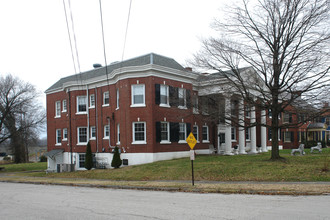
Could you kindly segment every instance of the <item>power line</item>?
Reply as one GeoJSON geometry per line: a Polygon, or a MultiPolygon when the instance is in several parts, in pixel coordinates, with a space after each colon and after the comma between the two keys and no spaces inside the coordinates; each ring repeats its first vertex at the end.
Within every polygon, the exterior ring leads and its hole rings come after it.
{"type": "Polygon", "coordinates": [[[129,22],[130,18],[130,14],[131,10],[132,0],[130,0],[128,15],[127,21],[125,34],[124,41],[123,49],[122,54],[122,62],[124,58],[124,54],[126,46],[126,42],[128,30],[129,22]]]}
{"type": "Polygon", "coordinates": [[[102,5],[101,0],[99,0],[100,12],[101,26],[102,32],[103,48],[104,57],[105,63],[105,67],[107,80],[107,84],[109,87],[108,71],[107,66],[106,51],[105,43],[104,34],[103,19],[102,9],[102,5]]]}

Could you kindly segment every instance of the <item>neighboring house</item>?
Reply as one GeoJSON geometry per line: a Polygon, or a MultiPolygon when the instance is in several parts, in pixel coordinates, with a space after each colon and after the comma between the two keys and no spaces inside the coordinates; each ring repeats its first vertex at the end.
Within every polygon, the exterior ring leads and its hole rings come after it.
{"type": "MultiPolygon", "coordinates": [[[[219,154],[232,155],[234,146],[238,146],[238,153],[243,154],[248,152],[253,153],[260,151],[266,152],[271,147],[270,136],[266,127],[252,127],[245,129],[240,127],[247,123],[258,121],[267,122],[271,116],[267,111],[257,109],[253,106],[247,107],[239,97],[228,90],[228,84],[219,73],[203,75],[195,73],[189,68],[184,68],[171,58],[152,53],[124,61],[113,63],[106,67],[97,67],[92,70],[62,78],[46,90],[47,108],[47,123],[48,171],[65,170],[69,168],[69,164],[73,164],[75,169],[84,169],[86,145],[90,141],[96,167],[110,167],[113,148],[118,145],[125,165],[133,165],[189,156],[189,147],[185,140],[191,131],[197,139],[197,144],[195,148],[197,154],[208,154],[215,151],[219,154]],[[220,114],[229,114],[234,117],[242,119],[238,127],[231,125],[229,120],[215,120],[209,117],[215,109],[220,114]]],[[[254,73],[253,68],[241,69],[248,74],[254,73]]],[[[297,147],[298,143],[292,142],[290,148],[297,147]]],[[[289,140],[286,132],[284,143],[289,140]]]]}

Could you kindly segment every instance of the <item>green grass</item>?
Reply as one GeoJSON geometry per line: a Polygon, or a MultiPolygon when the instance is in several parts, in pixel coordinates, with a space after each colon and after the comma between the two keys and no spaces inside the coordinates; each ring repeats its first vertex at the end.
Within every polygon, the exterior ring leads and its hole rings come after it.
{"type": "MultiPolygon", "coordinates": [[[[330,159],[330,148],[322,150],[324,151],[321,153],[310,154],[308,149],[305,156],[290,156],[290,150],[281,150],[280,155],[286,159],[282,161],[270,161],[270,152],[254,155],[219,156],[217,155],[197,155],[194,164],[194,170],[195,180],[216,181],[330,181],[329,163],[330,159]]],[[[125,167],[118,169],[95,170],[74,172],[70,173],[54,173],[50,174],[40,173],[34,173],[28,175],[37,176],[72,178],[103,179],[108,180],[135,180],[139,181],[144,180],[191,180],[191,162],[189,158],[183,158],[166,161],[161,161],[149,164],[125,167]]],[[[41,169],[46,169],[46,165],[42,165],[41,169]]]]}
{"type": "Polygon", "coordinates": [[[14,164],[6,164],[0,165],[0,166],[5,168],[5,170],[0,172],[14,172],[31,171],[37,171],[46,170],[47,168],[47,162],[40,162],[38,163],[32,163],[14,164]]]}

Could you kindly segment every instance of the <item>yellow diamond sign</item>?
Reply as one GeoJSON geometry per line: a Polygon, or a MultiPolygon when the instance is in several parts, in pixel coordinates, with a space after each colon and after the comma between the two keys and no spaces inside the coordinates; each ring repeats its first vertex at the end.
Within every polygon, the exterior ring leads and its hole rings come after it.
{"type": "Polygon", "coordinates": [[[193,150],[193,149],[195,146],[197,142],[197,141],[192,133],[192,131],[187,138],[186,141],[192,150],[193,150]]]}

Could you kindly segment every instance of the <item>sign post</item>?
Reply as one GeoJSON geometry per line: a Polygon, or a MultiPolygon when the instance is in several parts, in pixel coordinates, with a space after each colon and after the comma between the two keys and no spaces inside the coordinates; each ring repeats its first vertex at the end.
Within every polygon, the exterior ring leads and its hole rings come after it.
{"type": "Polygon", "coordinates": [[[192,170],[192,184],[194,187],[194,175],[193,162],[195,159],[195,151],[193,150],[197,142],[194,136],[191,132],[187,138],[186,141],[190,147],[191,148],[190,153],[191,164],[192,170]]]}

